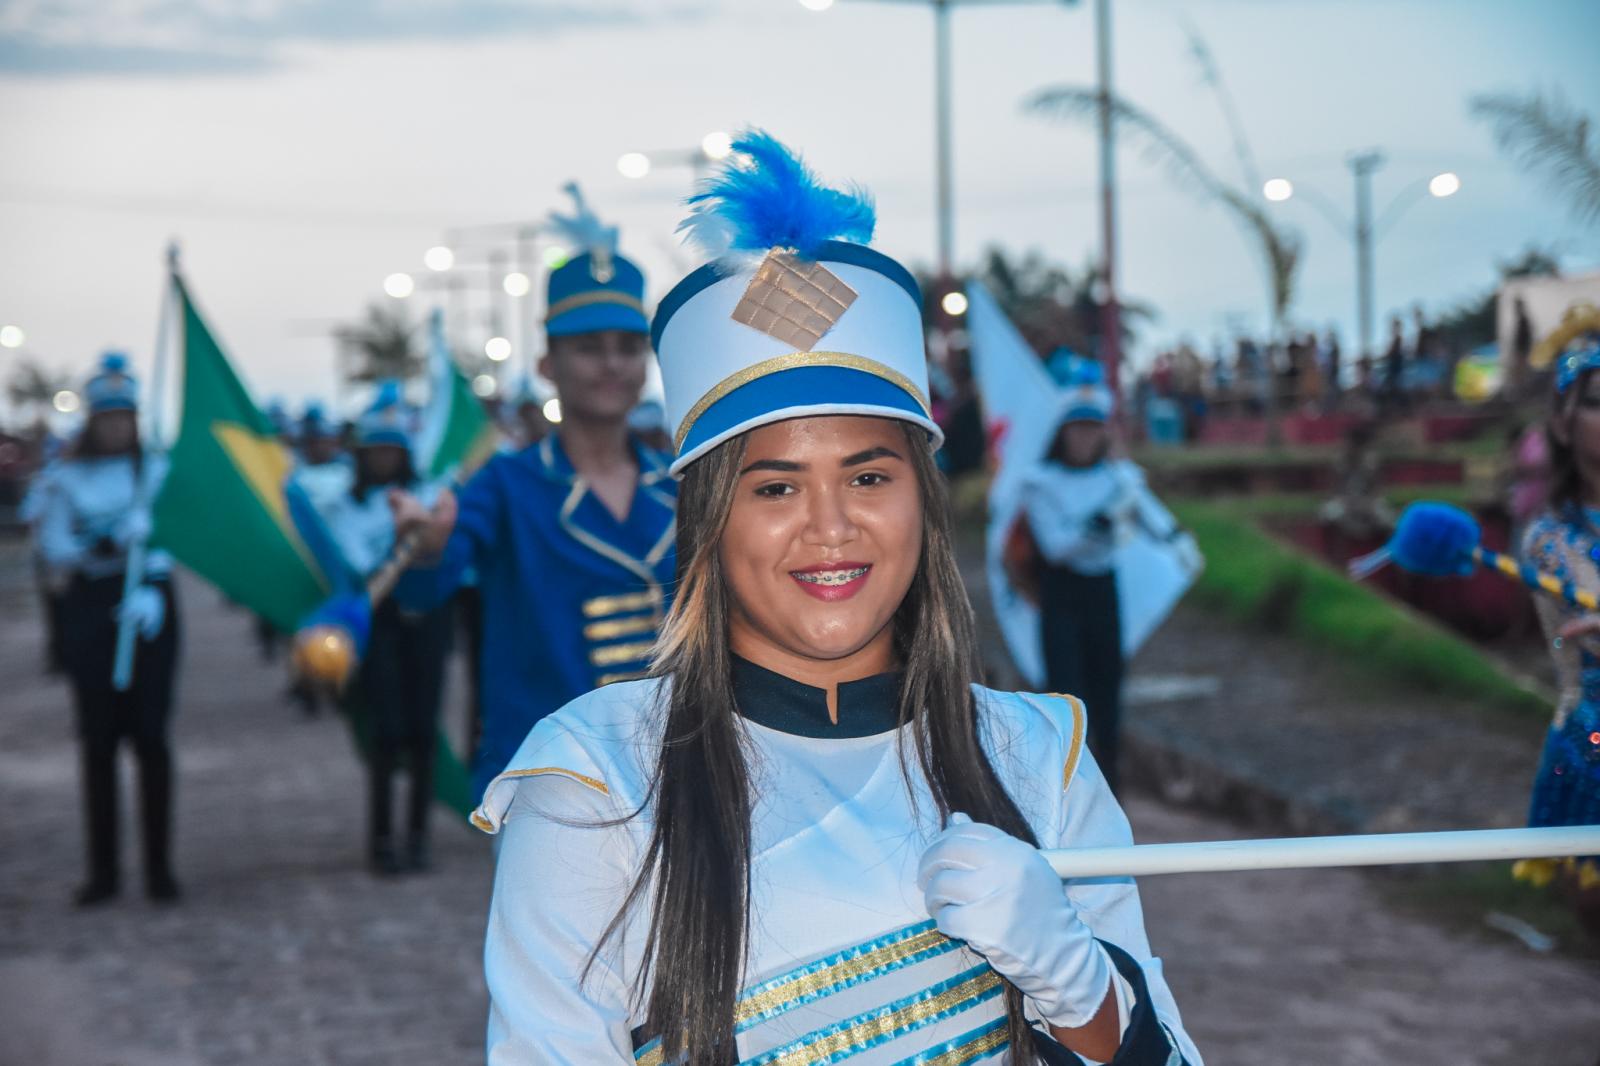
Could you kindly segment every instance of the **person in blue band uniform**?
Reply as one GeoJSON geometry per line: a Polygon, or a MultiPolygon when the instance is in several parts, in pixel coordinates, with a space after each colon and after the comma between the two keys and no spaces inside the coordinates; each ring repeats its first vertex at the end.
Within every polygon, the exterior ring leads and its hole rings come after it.
{"type": "Polygon", "coordinates": [[[572,187],[576,213],[553,220],[569,247],[584,249],[548,277],[547,349],[539,372],[554,384],[561,411],[559,425],[534,445],[490,459],[455,498],[446,492],[430,514],[408,497],[396,498],[396,517],[402,529],[422,528],[426,563],[403,576],[394,594],[402,604],[426,606],[444,601],[471,567],[478,576],[484,623],[481,662],[482,733],[473,768],[476,791],[499,773],[533,725],[568,701],[598,686],[642,676],[668,602],[676,490],[665,457],[630,433],[627,422],[645,383],[650,354],[642,272],[617,252],[616,229],[599,224],[572,187]]]}
{"type": "MultiPolygon", "coordinates": [[[[448,606],[438,605],[419,611],[407,610],[391,597],[374,607],[370,635],[350,699],[370,726],[368,854],[372,871],[385,875],[428,868],[435,746],[446,662],[451,645],[452,620],[448,606]],[[403,849],[397,841],[393,821],[393,778],[399,769],[407,771],[410,782],[403,849]]],[[[418,482],[407,424],[408,415],[397,382],[384,382],[369,410],[357,421],[352,476],[344,493],[314,501],[346,564],[362,584],[386,561],[394,549],[395,527],[388,500],[390,492],[410,491],[421,503],[432,503],[436,490],[418,482]]]]}
{"type": "MultiPolygon", "coordinates": [[[[1558,357],[1547,430],[1551,457],[1548,507],[1530,523],[1522,542],[1522,562],[1587,592],[1600,592],[1600,333],[1580,337],[1558,357]]],[[[1535,603],[1551,649],[1560,694],[1534,782],[1528,820],[1530,826],[1600,825],[1600,615],[1586,614],[1551,597],[1536,597],[1535,603]]],[[[1519,876],[1538,884],[1560,877],[1585,927],[1600,935],[1600,856],[1581,856],[1561,861],[1527,860],[1514,867],[1519,876]]]]}
{"type": "Polygon", "coordinates": [[[865,194],[822,187],[794,155],[765,134],[748,133],[696,202],[688,228],[717,258],[668,293],[653,321],[679,482],[677,589],[649,678],[596,690],[541,721],[487,791],[472,821],[501,838],[485,950],[492,1064],[812,1063],[1036,1063],[1200,1064],[1145,935],[1136,886],[1122,878],[1061,885],[1039,848],[1129,844],[1129,826],[1084,743],[1084,711],[1073,698],[1000,693],[977,686],[975,622],[959,575],[928,401],[919,290],[902,265],[866,247],[875,215],[865,194]]]}
{"type": "Polygon", "coordinates": [[[60,607],[62,653],[74,696],[81,757],[89,874],[75,898],[84,907],[106,902],[120,893],[117,752],[123,739],[131,743],[138,765],[145,885],[150,899],[173,903],[181,894],[171,864],[173,772],[168,730],[178,649],[178,610],[170,580],[171,556],[154,549],[145,554],[141,582],[124,596],[130,548],[148,537],[151,525],[149,509],[164,472],[163,463],[143,451],[139,439],[137,385],[120,353],[111,353],[83,390],[89,416],[74,445],[58,464],[40,502],[37,545],[46,565],[66,584],[60,607]],[[112,682],[119,622],[125,618],[135,629],[135,655],[130,688],[118,692],[112,682]]]}

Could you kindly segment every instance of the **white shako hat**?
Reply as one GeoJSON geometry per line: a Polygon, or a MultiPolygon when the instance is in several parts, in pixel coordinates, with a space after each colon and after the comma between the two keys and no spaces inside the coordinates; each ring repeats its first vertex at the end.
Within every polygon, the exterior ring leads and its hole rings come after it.
{"type": "Polygon", "coordinates": [[[843,191],[822,186],[797,155],[763,131],[749,131],[734,141],[727,163],[688,201],[694,209],[680,227],[715,258],[677,284],[657,306],[651,337],[660,361],[668,422],[677,454],[670,471],[675,474],[723,441],[761,425],[792,418],[825,415],[868,415],[910,421],[927,430],[936,448],[944,439],[930,412],[920,292],[913,276],[896,261],[867,247],[876,219],[870,196],[859,188],[843,191]]]}

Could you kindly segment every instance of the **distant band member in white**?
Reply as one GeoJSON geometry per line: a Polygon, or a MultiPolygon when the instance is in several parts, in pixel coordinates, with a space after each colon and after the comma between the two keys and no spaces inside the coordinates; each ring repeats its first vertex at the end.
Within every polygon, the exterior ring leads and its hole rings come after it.
{"type": "Polygon", "coordinates": [[[794,156],[764,134],[746,134],[691,221],[702,240],[723,239],[721,264],[693,273],[664,299],[654,325],[679,473],[678,586],[651,678],[599,688],[538,723],[473,818],[502,839],[486,946],[490,1063],[513,1064],[1090,1062],[1163,1066],[1200,1062],[1146,939],[1136,887],[1125,878],[1061,885],[1038,848],[1128,844],[1128,824],[1084,744],[1085,721],[1076,700],[998,693],[976,686],[974,622],[955,561],[942,482],[932,458],[940,434],[929,416],[917,286],[900,264],[866,248],[873,212],[862,196],[820,187],[794,156]]]}

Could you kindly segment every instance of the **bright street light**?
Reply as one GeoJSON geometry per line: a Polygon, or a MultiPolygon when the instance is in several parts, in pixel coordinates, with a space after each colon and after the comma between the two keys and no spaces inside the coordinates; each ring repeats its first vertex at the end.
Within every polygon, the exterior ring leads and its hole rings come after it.
{"type": "Polygon", "coordinates": [[[651,162],[648,156],[639,152],[628,152],[619,157],[617,161],[617,169],[622,176],[632,179],[637,179],[645,177],[651,169],[651,162]]]}
{"type": "Polygon", "coordinates": [[[509,273],[504,278],[502,284],[505,292],[514,297],[521,297],[527,295],[532,287],[529,277],[524,273],[518,271],[509,273]]]}
{"type": "Polygon", "coordinates": [[[391,297],[398,299],[402,299],[411,295],[416,287],[411,275],[404,273],[395,273],[386,277],[383,283],[384,292],[391,297]]]}
{"type": "Polygon", "coordinates": [[[725,159],[732,151],[732,137],[724,131],[714,131],[705,135],[701,143],[701,150],[709,160],[718,161],[725,159]]]}
{"type": "Polygon", "coordinates": [[[1262,189],[1263,196],[1268,200],[1274,202],[1282,202],[1291,198],[1295,192],[1292,182],[1284,178],[1274,178],[1266,181],[1262,189]]]}
{"type": "Polygon", "coordinates": [[[424,256],[424,262],[428,269],[437,272],[448,271],[454,264],[454,255],[451,249],[442,245],[429,248],[424,256]]]}
{"type": "Polygon", "coordinates": [[[835,0],[799,0],[800,4],[810,10],[816,12],[827,11],[833,4],[835,0]]]}
{"type": "Polygon", "coordinates": [[[66,414],[78,411],[80,404],[79,396],[71,390],[60,390],[54,396],[52,402],[57,411],[66,414]]]}
{"type": "Polygon", "coordinates": [[[543,261],[546,268],[551,270],[558,269],[570,259],[570,253],[568,249],[555,245],[551,245],[544,250],[543,261]]]}
{"type": "Polygon", "coordinates": [[[0,347],[10,348],[14,349],[22,346],[25,341],[24,331],[19,327],[12,325],[6,325],[0,328],[0,347]]]}
{"type": "Polygon", "coordinates": [[[511,355],[512,349],[511,343],[506,337],[495,336],[488,339],[485,345],[485,354],[491,361],[500,362],[506,360],[511,355]]]}
{"type": "Polygon", "coordinates": [[[1435,176],[1429,181],[1428,190],[1431,195],[1436,198],[1443,198],[1451,196],[1460,190],[1462,184],[1458,175],[1453,172],[1444,172],[1435,176]]]}
{"type": "Polygon", "coordinates": [[[945,313],[954,316],[959,316],[966,313],[969,303],[967,297],[961,291],[949,291],[941,298],[941,306],[945,313]]]}
{"type": "Polygon", "coordinates": [[[559,399],[553,397],[545,402],[542,407],[542,413],[547,422],[558,425],[562,419],[561,405],[559,399]]]}
{"type": "Polygon", "coordinates": [[[482,374],[475,377],[471,384],[474,394],[481,398],[486,398],[493,395],[496,390],[496,382],[494,376],[487,374],[482,374]]]}

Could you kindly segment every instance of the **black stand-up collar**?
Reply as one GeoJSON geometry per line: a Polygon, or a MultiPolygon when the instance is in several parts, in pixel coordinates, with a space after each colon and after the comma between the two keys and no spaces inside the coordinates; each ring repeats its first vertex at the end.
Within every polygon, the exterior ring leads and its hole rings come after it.
{"type": "Polygon", "coordinates": [[[767,728],[808,738],[841,739],[865,737],[894,730],[898,725],[898,707],[902,676],[899,672],[883,673],[838,685],[838,724],[830,721],[825,692],[735,656],[732,677],[736,705],[742,716],[767,728]]]}

